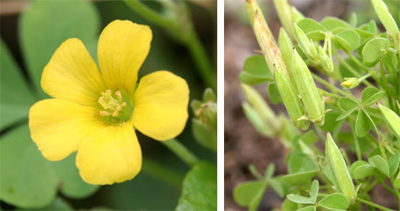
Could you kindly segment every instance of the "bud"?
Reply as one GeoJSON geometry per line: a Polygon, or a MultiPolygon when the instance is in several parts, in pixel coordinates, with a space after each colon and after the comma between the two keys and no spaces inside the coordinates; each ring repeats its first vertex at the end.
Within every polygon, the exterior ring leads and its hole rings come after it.
{"type": "Polygon", "coordinates": [[[249,103],[250,104],[244,103],[243,108],[247,117],[252,123],[259,132],[267,137],[272,138],[276,132],[280,131],[280,126],[281,125],[277,124],[278,120],[275,114],[262,97],[254,88],[248,85],[242,83],[241,85],[244,92],[249,103]]]}
{"type": "Polygon", "coordinates": [[[196,100],[192,100],[191,106],[195,116],[192,120],[192,128],[194,136],[199,143],[204,146],[213,150],[217,151],[217,108],[216,97],[212,90],[208,88],[204,92],[202,101],[196,100]]]}
{"type": "Polygon", "coordinates": [[[345,78],[344,77],[345,81],[341,83],[341,86],[345,89],[351,89],[356,87],[360,84],[360,80],[358,78],[352,77],[350,78],[345,78]]]}
{"type": "Polygon", "coordinates": [[[292,74],[293,80],[301,97],[303,103],[308,114],[309,119],[313,122],[323,126],[325,114],[324,109],[324,103],[321,97],[315,84],[311,74],[307,66],[299,55],[296,50],[294,50],[292,64],[292,74]]]}
{"type": "Polygon", "coordinates": [[[285,74],[281,71],[277,70],[275,73],[275,80],[280,94],[283,102],[290,117],[294,124],[299,128],[303,130],[307,129],[309,126],[309,121],[305,120],[298,120],[306,115],[302,105],[298,94],[296,90],[295,86],[286,74],[285,74]]]}
{"type": "Polygon", "coordinates": [[[295,36],[298,43],[300,47],[306,55],[306,56],[312,60],[312,62],[318,64],[319,62],[319,55],[312,40],[310,40],[300,27],[299,28],[295,22],[294,24],[295,32],[295,36]]]}

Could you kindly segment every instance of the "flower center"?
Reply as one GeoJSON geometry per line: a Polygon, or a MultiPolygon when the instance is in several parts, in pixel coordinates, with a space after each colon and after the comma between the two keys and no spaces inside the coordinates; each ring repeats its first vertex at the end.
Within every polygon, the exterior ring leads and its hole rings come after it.
{"type": "Polygon", "coordinates": [[[101,105],[102,109],[100,111],[100,115],[108,121],[112,123],[119,123],[127,121],[131,118],[132,112],[134,107],[133,103],[130,99],[129,95],[125,92],[119,90],[114,93],[109,89],[108,89],[104,92],[102,92],[100,97],[99,98],[98,103],[101,105]]]}

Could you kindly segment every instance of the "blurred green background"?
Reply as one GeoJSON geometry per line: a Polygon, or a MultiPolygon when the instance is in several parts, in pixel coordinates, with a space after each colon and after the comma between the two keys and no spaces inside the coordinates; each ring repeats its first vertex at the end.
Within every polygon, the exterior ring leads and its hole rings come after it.
{"type": "MultiPolygon", "coordinates": [[[[184,44],[171,37],[166,30],[149,22],[135,13],[123,1],[89,1],[85,7],[80,7],[80,1],[42,1],[42,3],[22,1],[13,2],[1,1],[0,19],[2,46],[1,79],[1,142],[7,139],[10,143],[1,145],[1,174],[15,165],[13,155],[16,161],[22,159],[16,156],[26,156],[27,152],[10,153],[14,150],[18,151],[20,147],[15,145],[13,150],[7,149],[18,141],[10,142],[17,138],[22,143],[31,142],[26,125],[28,121],[27,115],[30,107],[34,102],[43,98],[40,87],[40,73],[58,46],[67,38],[76,37],[82,39],[92,56],[96,60],[96,47],[98,37],[101,31],[107,24],[116,19],[127,19],[137,23],[149,25],[153,32],[153,39],[150,52],[139,72],[139,78],[154,71],[161,70],[168,70],[184,78],[188,82],[190,90],[190,100],[201,98],[203,92],[206,87],[199,76],[196,65],[184,44]],[[17,74],[10,76],[8,72],[11,65],[7,62],[7,52],[2,49],[8,48],[11,56],[15,61],[22,77],[17,74]]],[[[124,183],[101,187],[92,195],[86,198],[71,198],[60,192],[57,193],[58,198],[48,209],[62,208],[64,201],[75,209],[106,208],[120,210],[126,209],[157,210],[170,210],[176,208],[182,187],[182,181],[185,175],[190,168],[163,145],[139,133],[138,137],[143,153],[143,168],[140,174],[132,180],[124,183]]],[[[187,1],[196,31],[215,70],[216,64],[216,1],[210,0],[204,0],[199,3],[195,1],[187,1]]],[[[199,145],[194,139],[191,130],[192,111],[189,109],[190,116],[184,132],[176,138],[202,160],[207,160],[216,165],[216,154],[199,145]]],[[[41,174],[36,166],[30,165],[20,170],[21,176],[28,173],[41,174]]],[[[2,200],[4,195],[0,196],[1,210],[17,209],[18,207],[2,200]]],[[[146,5],[158,11],[161,7],[160,2],[145,1],[146,5]]],[[[0,185],[4,186],[8,182],[3,178],[0,185]]],[[[35,190],[34,193],[40,193],[40,190],[35,190]]],[[[27,175],[34,182],[31,177],[27,175]]]]}

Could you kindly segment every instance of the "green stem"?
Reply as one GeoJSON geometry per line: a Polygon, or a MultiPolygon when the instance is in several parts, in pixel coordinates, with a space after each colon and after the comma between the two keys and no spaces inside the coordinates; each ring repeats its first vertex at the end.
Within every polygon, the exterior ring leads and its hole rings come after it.
{"type": "Polygon", "coordinates": [[[356,200],[367,205],[371,206],[384,211],[394,211],[394,210],[387,208],[373,202],[366,200],[365,200],[361,198],[357,197],[356,200]]]}
{"type": "MultiPolygon", "coordinates": [[[[349,71],[354,75],[359,78],[362,76],[350,65],[335,51],[333,51],[333,52],[335,56],[349,71]]],[[[363,83],[368,86],[374,86],[371,83],[365,80],[364,81],[360,81],[363,83]]]]}
{"type": "Polygon", "coordinates": [[[215,79],[212,67],[205,50],[198,37],[196,33],[192,24],[191,23],[189,31],[189,35],[186,42],[191,55],[195,62],[198,68],[199,72],[200,75],[207,86],[213,88],[211,89],[216,90],[216,84],[214,79],[215,79]]]}
{"type": "Polygon", "coordinates": [[[352,131],[355,144],[357,157],[358,160],[362,160],[361,150],[360,148],[359,141],[355,132],[355,130],[353,124],[349,124],[351,128],[352,131]]]}
{"type": "Polygon", "coordinates": [[[198,161],[197,157],[190,151],[181,143],[175,139],[173,139],[169,140],[160,142],[162,143],[167,147],[174,153],[183,161],[190,166],[194,166],[198,161]]]}
{"type": "Polygon", "coordinates": [[[397,188],[396,189],[394,185],[394,181],[391,177],[390,179],[391,183],[394,188],[393,187],[395,194],[393,194],[397,197],[398,203],[398,207],[400,210],[400,193],[398,189],[397,188]]]}
{"type": "Polygon", "coordinates": [[[124,1],[133,11],[137,13],[141,16],[146,18],[149,21],[165,28],[170,28],[175,26],[176,24],[170,19],[168,19],[151,9],[146,6],[139,1],[137,0],[124,0],[124,1]]]}
{"type": "Polygon", "coordinates": [[[159,180],[176,188],[180,188],[183,178],[183,176],[172,169],[155,161],[148,159],[144,159],[143,162],[143,167],[142,171],[147,174],[159,180]]]}

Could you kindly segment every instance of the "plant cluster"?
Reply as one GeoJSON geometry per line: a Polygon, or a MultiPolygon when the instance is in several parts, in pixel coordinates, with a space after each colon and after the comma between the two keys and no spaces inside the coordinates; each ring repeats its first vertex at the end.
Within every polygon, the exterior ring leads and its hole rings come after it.
{"type": "Polygon", "coordinates": [[[383,0],[371,0],[372,5],[386,31],[382,33],[374,20],[364,23],[358,23],[356,14],[348,22],[334,17],[326,17],[320,21],[305,17],[286,1],[274,0],[274,4],[283,26],[279,32],[279,38],[275,40],[256,1],[247,0],[246,5],[250,21],[263,55],[253,55],[246,60],[240,78],[247,102],[243,102],[243,109],[246,116],[261,135],[268,138],[278,137],[288,150],[286,158],[288,174],[274,176],[275,164],[270,164],[263,175],[256,170],[254,166],[250,166],[250,171],[258,180],[241,183],[234,189],[234,199],[241,206],[245,206],[252,210],[256,210],[267,187],[272,187],[278,195],[285,199],[280,210],[360,210],[364,205],[370,209],[391,210],[372,201],[369,192],[379,183],[398,200],[400,209],[400,175],[399,171],[400,153],[400,30],[383,0]],[[289,117],[276,114],[253,86],[267,81],[269,100],[272,104],[284,104],[289,117]],[[351,91],[363,89],[360,97],[351,91]],[[316,146],[322,141],[323,148],[316,146]]]}

